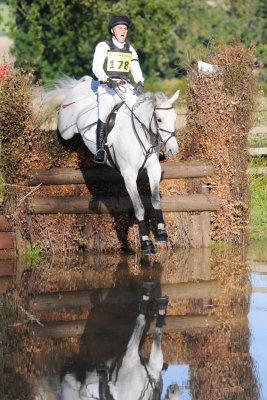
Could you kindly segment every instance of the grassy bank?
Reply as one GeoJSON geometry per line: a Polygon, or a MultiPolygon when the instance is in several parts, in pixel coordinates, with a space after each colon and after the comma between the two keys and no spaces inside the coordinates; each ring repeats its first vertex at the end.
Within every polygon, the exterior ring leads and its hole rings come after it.
{"type": "Polygon", "coordinates": [[[145,82],[145,91],[156,92],[163,92],[169,97],[173,95],[175,91],[180,90],[180,97],[179,95],[180,101],[185,99],[184,98],[187,87],[187,77],[183,77],[179,79],[177,78],[163,80],[161,79],[147,79],[145,82]]]}
{"type": "MultiPolygon", "coordinates": [[[[249,174],[249,180],[251,196],[251,204],[249,228],[249,236],[250,240],[267,240],[267,175],[265,171],[265,174],[249,174]]],[[[267,98],[261,82],[259,84],[259,95],[257,107],[257,110],[263,110],[255,113],[254,129],[254,133],[252,132],[249,136],[249,145],[257,147],[267,147],[267,98]]],[[[266,156],[262,155],[263,156],[251,157],[248,167],[250,169],[266,168],[267,166],[266,160],[267,160],[266,156]]]]}
{"type": "MultiPolygon", "coordinates": [[[[250,213],[249,232],[249,236],[250,240],[260,240],[267,239],[267,174],[250,174],[249,178],[251,197],[251,208],[250,213]]],[[[266,159],[263,157],[259,157],[259,158],[251,160],[249,167],[251,168],[266,167],[266,159]]]]}

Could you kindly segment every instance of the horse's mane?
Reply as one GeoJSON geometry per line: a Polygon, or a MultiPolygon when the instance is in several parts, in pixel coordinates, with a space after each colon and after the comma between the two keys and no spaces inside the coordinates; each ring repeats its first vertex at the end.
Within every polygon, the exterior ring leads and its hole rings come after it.
{"type": "Polygon", "coordinates": [[[136,109],[141,105],[145,103],[150,103],[154,105],[160,106],[168,101],[168,99],[166,95],[162,92],[158,92],[154,93],[150,92],[147,92],[138,97],[138,98],[134,106],[134,109],[136,109]]]}

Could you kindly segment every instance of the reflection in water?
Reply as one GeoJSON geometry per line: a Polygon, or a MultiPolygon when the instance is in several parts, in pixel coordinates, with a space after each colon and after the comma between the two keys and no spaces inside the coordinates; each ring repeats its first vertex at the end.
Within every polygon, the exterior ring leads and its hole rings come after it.
{"type": "MultiPolygon", "coordinates": [[[[67,372],[63,377],[61,384],[62,400],[77,399],[112,399],[116,400],[129,399],[153,399],[161,399],[162,385],[161,371],[163,367],[163,357],[161,348],[162,328],[165,318],[166,310],[168,302],[168,297],[164,297],[156,298],[157,308],[157,315],[156,326],[154,330],[151,351],[147,362],[139,354],[139,347],[146,323],[146,316],[148,304],[151,297],[154,285],[146,282],[143,286],[143,291],[139,314],[136,320],[133,332],[127,346],[126,351],[122,357],[108,360],[90,371],[84,382],[80,382],[73,373],[67,372]]],[[[167,389],[164,399],[169,400],[175,400],[180,398],[180,392],[177,385],[170,385],[167,389]]]]}
{"type": "Polygon", "coordinates": [[[2,298],[4,310],[1,325],[3,333],[1,351],[1,399],[37,400],[72,399],[174,399],[260,399],[258,379],[253,360],[250,354],[250,333],[247,318],[251,296],[250,273],[243,250],[233,248],[228,250],[190,249],[160,253],[148,259],[135,254],[127,256],[102,255],[60,260],[44,260],[37,266],[30,266],[18,261],[12,280],[13,285],[2,298]],[[149,294],[142,289],[142,282],[156,282],[148,310],[144,304],[149,294]],[[156,298],[165,298],[167,295],[169,299],[167,315],[160,318],[156,298]]]}

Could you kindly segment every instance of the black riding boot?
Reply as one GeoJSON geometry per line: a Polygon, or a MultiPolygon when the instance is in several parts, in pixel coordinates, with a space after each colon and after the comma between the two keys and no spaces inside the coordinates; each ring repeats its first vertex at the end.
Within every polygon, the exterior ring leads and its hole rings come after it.
{"type": "Polygon", "coordinates": [[[104,147],[105,136],[106,130],[105,132],[106,124],[104,123],[99,119],[98,118],[96,134],[96,139],[97,151],[95,155],[94,156],[94,161],[97,163],[104,163],[105,157],[105,153],[106,153],[103,147],[104,147]]]}

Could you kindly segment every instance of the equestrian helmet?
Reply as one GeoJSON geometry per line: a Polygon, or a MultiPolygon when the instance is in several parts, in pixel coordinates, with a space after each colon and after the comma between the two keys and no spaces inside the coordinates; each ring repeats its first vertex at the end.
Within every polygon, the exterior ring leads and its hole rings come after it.
{"type": "Polygon", "coordinates": [[[128,29],[130,23],[130,19],[126,16],[115,16],[111,18],[109,22],[108,29],[109,33],[112,34],[111,30],[114,26],[119,25],[126,25],[128,29]]]}

